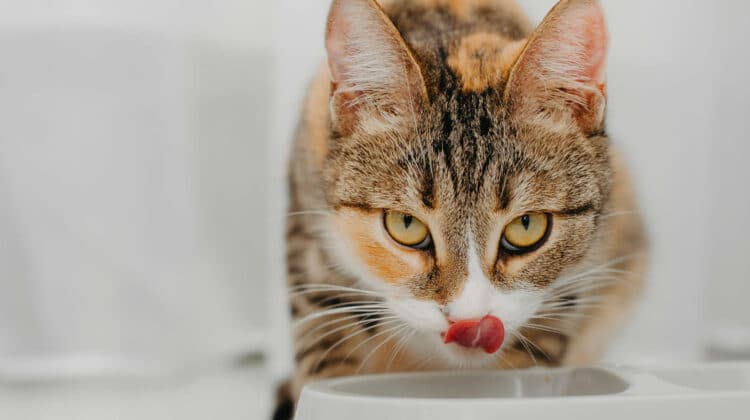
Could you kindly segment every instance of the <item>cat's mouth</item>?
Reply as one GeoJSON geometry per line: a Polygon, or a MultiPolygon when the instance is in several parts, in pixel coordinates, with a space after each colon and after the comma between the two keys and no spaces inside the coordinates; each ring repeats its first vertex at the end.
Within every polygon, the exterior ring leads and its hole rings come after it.
{"type": "Polygon", "coordinates": [[[505,330],[503,322],[498,318],[492,315],[488,315],[480,319],[455,321],[451,323],[447,331],[441,334],[445,344],[449,344],[454,343],[466,348],[475,349],[480,348],[489,354],[493,354],[499,350],[503,343],[505,335],[505,330]]]}

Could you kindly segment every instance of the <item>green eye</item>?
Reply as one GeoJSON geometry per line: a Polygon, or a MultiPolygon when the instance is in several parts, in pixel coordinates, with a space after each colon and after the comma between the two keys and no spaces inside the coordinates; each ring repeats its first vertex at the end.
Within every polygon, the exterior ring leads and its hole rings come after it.
{"type": "Polygon", "coordinates": [[[386,211],[384,219],[384,225],[390,236],[397,242],[402,245],[419,249],[426,249],[431,243],[431,239],[429,230],[425,224],[420,220],[413,216],[408,214],[395,211],[386,211]]]}
{"type": "Polygon", "coordinates": [[[501,241],[501,246],[508,252],[518,254],[530,252],[541,246],[548,236],[550,225],[550,215],[543,213],[531,213],[522,216],[515,219],[505,227],[501,241]]]}

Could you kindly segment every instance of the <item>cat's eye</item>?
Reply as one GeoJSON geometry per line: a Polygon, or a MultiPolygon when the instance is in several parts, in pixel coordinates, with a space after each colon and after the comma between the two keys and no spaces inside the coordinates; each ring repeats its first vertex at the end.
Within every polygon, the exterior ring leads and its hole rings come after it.
{"type": "Polygon", "coordinates": [[[384,219],[384,225],[390,236],[398,243],[405,246],[418,249],[425,249],[429,247],[431,243],[431,236],[428,228],[421,220],[409,214],[395,211],[386,211],[384,219]]]}
{"type": "Polygon", "coordinates": [[[551,224],[550,215],[543,213],[529,213],[513,220],[505,227],[501,241],[502,248],[507,252],[514,254],[519,254],[533,251],[542,245],[547,238],[549,233],[551,224]]]}

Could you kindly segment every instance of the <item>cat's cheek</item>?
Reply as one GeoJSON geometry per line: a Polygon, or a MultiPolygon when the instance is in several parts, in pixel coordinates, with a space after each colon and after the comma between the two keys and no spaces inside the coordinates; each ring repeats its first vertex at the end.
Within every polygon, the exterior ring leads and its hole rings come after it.
{"type": "Polygon", "coordinates": [[[403,298],[393,298],[388,301],[389,305],[395,314],[414,328],[421,331],[433,332],[436,338],[449,327],[448,321],[440,309],[439,305],[431,301],[426,301],[405,297],[403,298]]]}
{"type": "Polygon", "coordinates": [[[537,250],[527,254],[515,255],[505,258],[498,259],[498,269],[507,278],[513,279],[520,278],[524,282],[535,284],[534,279],[523,279],[523,274],[526,268],[531,265],[538,259],[548,250],[554,247],[562,240],[564,236],[563,232],[569,229],[565,222],[556,218],[546,242],[537,250]]]}
{"type": "Polygon", "coordinates": [[[544,295],[541,291],[521,290],[515,290],[507,293],[494,292],[490,299],[490,313],[500,318],[503,322],[507,333],[512,333],[522,328],[537,311],[541,306],[544,299],[544,295]]]}
{"type": "Polygon", "coordinates": [[[378,211],[346,210],[339,210],[334,218],[333,227],[336,234],[337,247],[354,258],[353,264],[360,264],[369,275],[389,284],[400,284],[413,277],[429,271],[431,262],[429,257],[420,251],[405,249],[394,243],[389,237],[382,224],[382,213],[378,211]]]}

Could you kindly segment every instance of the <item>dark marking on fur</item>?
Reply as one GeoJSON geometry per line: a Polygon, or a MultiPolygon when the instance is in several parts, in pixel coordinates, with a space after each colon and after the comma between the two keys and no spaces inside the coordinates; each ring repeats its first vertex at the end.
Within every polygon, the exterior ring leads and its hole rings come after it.
{"type": "Polygon", "coordinates": [[[454,189],[459,189],[459,176],[457,170],[453,165],[453,156],[452,145],[450,139],[445,138],[441,138],[433,143],[433,147],[434,151],[442,157],[450,173],[451,179],[454,189]]]}
{"type": "Polygon", "coordinates": [[[306,297],[307,301],[312,304],[321,308],[329,308],[335,306],[339,306],[343,305],[345,301],[337,297],[325,294],[321,295],[309,294],[306,297]]]}
{"type": "Polygon", "coordinates": [[[578,297],[575,295],[568,295],[561,298],[560,297],[561,307],[564,308],[573,308],[577,306],[578,297]]]}
{"type": "MultiPolygon", "coordinates": [[[[286,233],[288,237],[290,236],[294,236],[298,235],[303,232],[304,229],[301,223],[289,223],[287,227],[287,229],[286,233]]],[[[294,216],[289,216],[292,217],[294,216]]]]}
{"type": "Polygon", "coordinates": [[[272,420],[292,420],[294,415],[295,407],[293,396],[291,395],[289,382],[283,384],[278,388],[276,398],[276,407],[273,414],[272,420]]]}
{"type": "Polygon", "coordinates": [[[315,364],[310,371],[310,375],[314,376],[319,374],[325,370],[329,368],[336,367],[343,365],[354,365],[359,364],[357,360],[350,358],[345,358],[339,357],[337,358],[328,358],[320,362],[315,364]]]}
{"type": "Polygon", "coordinates": [[[481,136],[485,137],[486,136],[490,133],[490,129],[492,128],[492,124],[491,120],[487,115],[483,115],[480,119],[480,132],[481,136]]]}
{"type": "Polygon", "coordinates": [[[338,336],[334,336],[316,342],[312,345],[301,351],[295,354],[295,359],[298,363],[302,361],[309,356],[314,354],[320,351],[324,351],[336,344],[336,342],[341,338],[338,336]]]}
{"type": "Polygon", "coordinates": [[[380,322],[379,318],[377,314],[367,313],[363,313],[358,318],[361,323],[361,328],[367,330],[368,335],[374,335],[377,331],[377,327],[380,322]]]}
{"type": "Polygon", "coordinates": [[[334,207],[335,210],[338,210],[342,208],[346,208],[355,209],[368,212],[374,210],[370,204],[361,202],[338,202],[334,207]]]}
{"type": "Polygon", "coordinates": [[[423,176],[422,191],[421,190],[422,203],[429,209],[434,209],[434,204],[435,200],[434,193],[434,178],[431,169],[428,165],[424,172],[423,176]]]}
{"type": "Polygon", "coordinates": [[[566,209],[560,212],[562,214],[568,216],[577,216],[590,213],[596,210],[594,203],[588,203],[571,209],[566,209]]]}
{"type": "MultiPolygon", "coordinates": [[[[287,257],[287,261],[295,261],[289,263],[287,268],[287,272],[289,276],[294,277],[301,276],[306,273],[306,269],[303,264],[305,263],[301,260],[294,260],[287,257]]],[[[300,282],[295,282],[295,285],[301,285],[307,282],[303,281],[298,281],[300,282]]]]}
{"type": "Polygon", "coordinates": [[[290,397],[280,402],[277,406],[275,410],[273,415],[272,420],[292,420],[294,415],[295,407],[294,403],[290,397]]]}
{"type": "Polygon", "coordinates": [[[510,204],[512,197],[511,187],[509,185],[508,179],[509,175],[505,175],[504,179],[498,184],[499,204],[499,210],[506,210],[510,204]]]}
{"type": "Polygon", "coordinates": [[[453,131],[453,114],[449,111],[443,112],[442,127],[442,134],[445,139],[450,138],[453,131]]]}

